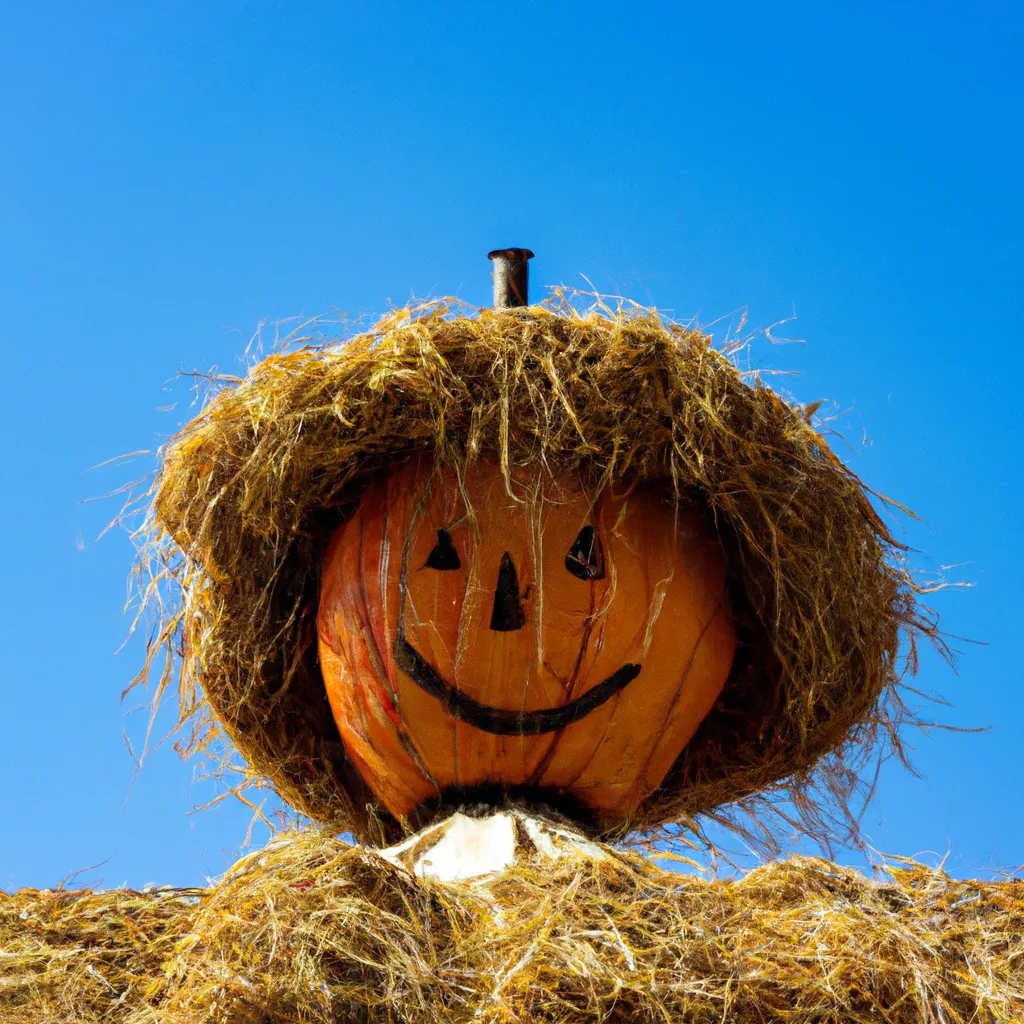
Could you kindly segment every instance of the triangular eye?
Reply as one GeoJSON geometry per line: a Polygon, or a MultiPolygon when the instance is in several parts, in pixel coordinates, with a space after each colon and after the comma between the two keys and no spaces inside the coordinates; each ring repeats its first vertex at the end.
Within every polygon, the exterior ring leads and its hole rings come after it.
{"type": "Polygon", "coordinates": [[[437,529],[437,543],[431,552],[424,566],[438,570],[457,570],[461,568],[461,562],[458,554],[452,542],[451,536],[447,529],[437,529]]]}
{"type": "Polygon", "coordinates": [[[594,526],[588,525],[582,528],[565,559],[565,567],[574,576],[583,580],[595,580],[604,578],[605,573],[603,549],[600,539],[596,536],[594,526]]]}

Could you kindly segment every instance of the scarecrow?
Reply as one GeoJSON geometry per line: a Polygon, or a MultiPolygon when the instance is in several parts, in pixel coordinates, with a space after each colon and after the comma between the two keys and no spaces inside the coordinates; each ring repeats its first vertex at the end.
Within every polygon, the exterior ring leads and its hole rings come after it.
{"type": "Polygon", "coordinates": [[[345,344],[317,343],[274,353],[218,392],[166,448],[153,494],[149,554],[156,571],[150,592],[173,591],[146,666],[166,652],[160,690],[176,681],[193,750],[239,752],[250,784],[267,785],[315,823],[243,859],[211,890],[149,894],[14,895],[10,910],[30,933],[10,956],[12,1018],[163,1022],[439,1021],[987,1021],[1024,1019],[1024,902],[1013,884],[962,883],[909,863],[878,883],[824,861],[797,858],[725,883],[669,873],[625,847],[623,839],[699,832],[703,820],[723,821],[771,844],[771,807],[790,825],[822,838],[842,827],[866,759],[899,739],[901,673],[914,665],[914,640],[939,637],[896,543],[860,481],[832,453],[810,416],[740,370],[706,335],[643,311],[528,304],[528,249],[493,251],[495,307],[468,315],[446,302],[396,312],[345,344]]]}
{"type": "Polygon", "coordinates": [[[274,354],[216,397],[168,446],[155,495],[156,550],[184,598],[160,639],[179,646],[185,712],[205,704],[248,766],[301,811],[373,843],[396,837],[472,800],[557,809],[595,836],[643,830],[781,792],[814,824],[813,786],[840,804],[852,785],[848,767],[898,715],[899,644],[936,631],[917,605],[917,588],[864,488],[798,410],[737,369],[700,331],[664,324],[652,314],[586,315],[526,304],[528,249],[494,251],[495,306],[474,316],[452,316],[443,303],[395,315],[346,344],[274,354]]]}

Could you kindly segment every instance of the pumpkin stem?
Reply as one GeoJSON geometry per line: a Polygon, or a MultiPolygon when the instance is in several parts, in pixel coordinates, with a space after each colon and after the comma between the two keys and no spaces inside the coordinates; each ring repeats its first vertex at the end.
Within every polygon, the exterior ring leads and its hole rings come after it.
{"type": "Polygon", "coordinates": [[[534,257],[534,253],[528,249],[520,248],[496,249],[488,253],[488,257],[493,263],[493,303],[495,308],[501,309],[528,306],[528,261],[534,257]]]}

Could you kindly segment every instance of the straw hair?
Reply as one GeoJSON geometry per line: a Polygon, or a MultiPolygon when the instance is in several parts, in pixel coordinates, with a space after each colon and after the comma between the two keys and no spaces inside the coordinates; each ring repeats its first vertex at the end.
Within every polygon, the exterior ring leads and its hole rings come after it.
{"type": "Polygon", "coordinates": [[[0,1018],[7,1024],[74,1021],[83,1024],[273,1024],[508,1022],[663,1024],[670,1022],[757,1024],[986,1024],[1024,1020],[1024,885],[1018,880],[995,883],[954,880],[939,870],[907,862],[894,864],[878,882],[823,860],[799,858],[762,867],[732,882],[664,872],[644,859],[605,847],[605,858],[572,857],[517,865],[502,875],[465,884],[418,880],[374,853],[310,831],[284,835],[238,864],[218,885],[206,890],[0,892],[0,1018]]]}
{"type": "MultiPolygon", "coordinates": [[[[328,539],[353,508],[366,482],[417,453],[432,452],[437,461],[467,474],[480,458],[497,459],[510,481],[514,464],[579,475],[593,487],[659,480],[669,497],[709,518],[724,544],[740,648],[722,697],[658,789],[625,828],[647,830],[705,815],[746,824],[771,844],[766,806],[782,806],[788,822],[821,838],[850,832],[849,807],[874,756],[899,747],[898,728],[909,716],[898,691],[901,674],[915,665],[915,639],[937,636],[902,554],[858,478],[834,455],[807,415],[737,366],[700,331],[665,322],[651,312],[596,309],[580,314],[564,303],[514,310],[485,310],[469,317],[445,302],[399,311],[344,344],[309,336],[256,364],[244,378],[225,382],[200,413],[166,447],[155,488],[145,559],[153,575],[149,593],[163,610],[143,677],[156,678],[158,692],[177,686],[189,752],[238,749],[251,782],[270,784],[299,811],[374,843],[396,837],[405,825],[379,812],[345,754],[327,704],[316,658],[315,625],[321,561],[328,539]]],[[[592,835],[606,829],[600,821],[584,821],[592,835]]]]}

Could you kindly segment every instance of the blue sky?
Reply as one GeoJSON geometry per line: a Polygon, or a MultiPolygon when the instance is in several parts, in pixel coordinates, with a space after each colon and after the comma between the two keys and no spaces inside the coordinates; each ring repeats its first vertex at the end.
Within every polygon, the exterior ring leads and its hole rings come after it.
{"type": "Polygon", "coordinates": [[[190,415],[188,387],[172,380],[177,369],[235,369],[257,323],[322,313],[374,314],[408,298],[453,294],[480,305],[489,301],[487,250],[512,244],[532,247],[534,295],[546,284],[593,285],[723,329],[744,308],[753,326],[797,316],[783,331],[803,344],[753,343],[751,364],[798,373],[778,381],[796,399],[832,403],[843,456],[872,487],[912,506],[923,519],[898,525],[919,567],[976,584],[934,598],[948,631],[985,644],[961,643],[958,676],[927,654],[916,684],[952,702],[935,716],[983,734],[937,732],[911,739],[922,779],[887,765],[863,829],[877,848],[897,854],[947,853],[954,874],[979,874],[1024,863],[1024,798],[1017,764],[1023,730],[1020,607],[1022,513],[1016,329],[1022,287],[1022,14],[1011,3],[553,4],[241,3],[11,3],[0,8],[0,307],[3,311],[4,433],[0,448],[0,762],[5,779],[0,845],[0,888],[52,885],[81,867],[90,881],[194,884],[225,869],[243,839],[249,813],[231,804],[190,815],[215,792],[166,746],[154,752],[136,779],[121,731],[139,739],[145,715],[125,717],[119,696],[142,656],[122,613],[133,548],[120,531],[97,539],[118,501],[83,502],[150,470],[152,459],[86,472],[117,454],[156,447],[190,415]]]}

